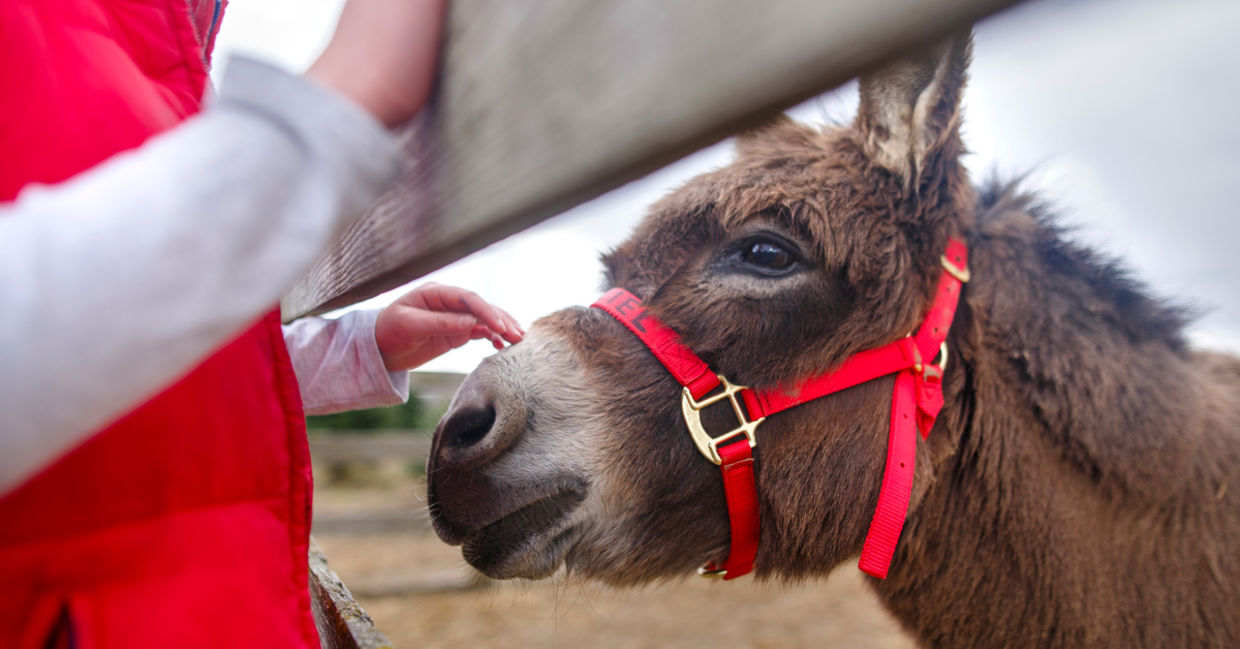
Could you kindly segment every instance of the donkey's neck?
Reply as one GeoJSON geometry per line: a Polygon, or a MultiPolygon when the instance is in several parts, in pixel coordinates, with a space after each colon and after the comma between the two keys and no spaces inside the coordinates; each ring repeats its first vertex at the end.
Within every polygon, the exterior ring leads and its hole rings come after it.
{"type": "Polygon", "coordinates": [[[1233,397],[1225,408],[1202,404],[1202,357],[1186,352],[1178,336],[1179,316],[1147,297],[1113,268],[1059,241],[1058,233],[1020,198],[991,195],[970,243],[973,279],[952,334],[959,366],[949,385],[950,404],[929,443],[935,461],[932,482],[908,523],[890,580],[874,584],[891,609],[926,645],[936,647],[1210,646],[1240,631],[1233,619],[1240,565],[1226,537],[1236,532],[1240,500],[1226,494],[1226,483],[1240,464],[1240,435],[1220,433],[1224,419],[1240,415],[1233,397]]]}

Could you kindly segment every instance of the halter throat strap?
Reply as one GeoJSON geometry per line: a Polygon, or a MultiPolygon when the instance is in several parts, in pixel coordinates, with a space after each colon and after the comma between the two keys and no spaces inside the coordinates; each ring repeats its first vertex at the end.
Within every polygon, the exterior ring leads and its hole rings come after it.
{"type": "Polygon", "coordinates": [[[681,342],[679,335],[647,310],[636,296],[621,288],[612,288],[592,305],[614,317],[639,338],[683,388],[682,407],[688,429],[702,454],[720,467],[728,509],[731,535],[729,553],[723,562],[710,562],[699,573],[730,580],[751,572],[759,540],[759,511],[753,451],[757,445],[756,428],[767,416],[887,375],[895,374],[886,461],[876,508],[862,550],[859,569],[877,578],[886,578],[905,520],[912,488],[917,432],[926,439],[943,404],[941,381],[947,360],[946,338],[954,316],[963,284],[969,280],[966,245],[952,238],[945,247],[934,299],[917,331],[886,345],[854,354],[837,368],[787,388],[756,390],[733,384],[711,370],[707,363],[681,342]],[[697,411],[723,399],[730,399],[740,426],[722,435],[712,436],[702,429],[697,411]]]}

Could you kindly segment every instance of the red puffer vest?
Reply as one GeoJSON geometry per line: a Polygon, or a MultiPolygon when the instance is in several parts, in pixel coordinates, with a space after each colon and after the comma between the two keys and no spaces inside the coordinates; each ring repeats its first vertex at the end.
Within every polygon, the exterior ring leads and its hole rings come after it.
{"type": "MultiPolygon", "coordinates": [[[[275,312],[164,392],[96,435],[0,500],[0,647],[107,649],[119,647],[318,647],[307,589],[307,547],[311,481],[300,399],[275,312]]],[[[221,9],[208,0],[2,0],[0,16],[0,200],[11,200],[25,184],[59,182],[172,126],[198,110],[206,79],[205,64],[221,9]]]]}

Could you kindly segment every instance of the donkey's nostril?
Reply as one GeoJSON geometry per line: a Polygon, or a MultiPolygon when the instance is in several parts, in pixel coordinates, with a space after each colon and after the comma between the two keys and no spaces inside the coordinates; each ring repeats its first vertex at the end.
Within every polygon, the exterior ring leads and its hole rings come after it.
{"type": "Polygon", "coordinates": [[[470,407],[462,408],[453,413],[445,424],[442,433],[442,443],[448,447],[463,448],[473,446],[485,438],[495,423],[496,417],[496,412],[493,406],[487,405],[483,407],[470,407]]]}
{"type": "Polygon", "coordinates": [[[502,454],[519,439],[525,429],[525,410],[519,407],[519,401],[503,383],[494,378],[495,364],[485,362],[464,381],[453,400],[450,410],[440,422],[437,429],[431,457],[428,464],[428,470],[468,472],[478,468],[502,454]]]}

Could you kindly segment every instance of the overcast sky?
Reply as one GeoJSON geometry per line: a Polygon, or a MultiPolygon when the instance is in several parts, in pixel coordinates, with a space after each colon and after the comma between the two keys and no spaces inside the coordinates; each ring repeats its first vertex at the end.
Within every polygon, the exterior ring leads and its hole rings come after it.
{"type": "MultiPolygon", "coordinates": [[[[996,171],[1007,177],[1031,172],[1029,183],[1053,202],[1080,239],[1117,256],[1158,295],[1194,305],[1203,313],[1189,331],[1195,344],[1240,352],[1240,223],[1236,195],[1240,185],[1240,87],[1240,3],[1233,0],[1160,1],[1108,0],[1033,0],[977,26],[972,77],[965,98],[965,142],[974,153],[965,161],[977,179],[996,171]]],[[[724,141],[423,278],[468,287],[512,312],[523,324],[566,305],[591,303],[602,280],[597,256],[622,241],[651,202],[694,175],[728,163],[732,144],[724,141]]],[[[232,0],[217,42],[217,62],[237,50],[255,53],[297,70],[306,67],[326,41],[342,0],[232,0]]],[[[850,119],[857,103],[855,83],[790,110],[798,120],[850,119]]],[[[428,370],[470,371],[490,350],[485,344],[474,343],[424,366],[428,370]]],[[[367,306],[385,304],[403,290],[366,302],[367,306]]]]}

